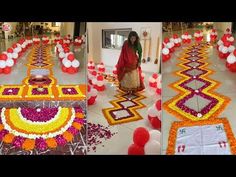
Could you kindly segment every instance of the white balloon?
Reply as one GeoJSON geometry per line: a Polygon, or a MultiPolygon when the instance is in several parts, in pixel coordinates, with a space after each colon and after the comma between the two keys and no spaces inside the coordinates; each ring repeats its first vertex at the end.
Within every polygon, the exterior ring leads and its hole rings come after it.
{"type": "Polygon", "coordinates": [[[228,49],[228,50],[230,53],[234,51],[235,49],[236,48],[232,45],[231,44],[229,48],[228,49]]]}
{"type": "Polygon", "coordinates": [[[190,39],[193,37],[190,35],[188,35],[187,38],[190,39]]]}
{"type": "Polygon", "coordinates": [[[173,42],[174,42],[174,38],[170,38],[170,41],[173,42]]]}
{"type": "Polygon", "coordinates": [[[6,62],[2,60],[0,60],[0,68],[5,68],[6,66],[6,62]]]}
{"type": "Polygon", "coordinates": [[[180,41],[178,39],[174,39],[174,43],[178,43],[180,41]]]}
{"type": "Polygon", "coordinates": [[[161,150],[160,145],[161,144],[157,141],[154,140],[150,141],[149,141],[145,144],[144,149],[146,155],[159,155],[161,150]]]}
{"type": "Polygon", "coordinates": [[[65,64],[68,59],[66,58],[65,57],[62,61],[63,65],[65,64]]]}
{"type": "Polygon", "coordinates": [[[230,54],[227,58],[227,62],[230,64],[232,64],[236,62],[236,57],[235,56],[230,54]]]}
{"type": "Polygon", "coordinates": [[[231,42],[235,41],[234,40],[234,37],[231,36],[230,38],[226,38],[231,42]]]}
{"type": "Polygon", "coordinates": [[[92,97],[93,96],[97,96],[97,92],[98,94],[97,90],[92,88],[90,92],[92,93],[90,93],[92,97]]]}
{"type": "Polygon", "coordinates": [[[16,59],[17,57],[18,59],[18,53],[14,53],[16,52],[12,53],[12,58],[16,59]]]}
{"type": "Polygon", "coordinates": [[[169,42],[166,44],[167,48],[172,48],[172,44],[169,42]]]}
{"type": "Polygon", "coordinates": [[[100,87],[104,85],[104,81],[98,81],[97,80],[96,85],[100,87]]]}
{"type": "Polygon", "coordinates": [[[181,38],[178,38],[179,43],[182,42],[181,38]]]}
{"type": "Polygon", "coordinates": [[[64,58],[65,57],[65,53],[64,52],[60,52],[59,55],[60,58],[64,58]]]}
{"type": "Polygon", "coordinates": [[[161,140],[161,132],[157,130],[150,130],[149,133],[150,136],[149,141],[155,140],[156,141],[160,142],[161,140]]]}
{"type": "Polygon", "coordinates": [[[158,112],[154,107],[153,109],[153,105],[152,107],[148,108],[148,115],[152,117],[157,117],[158,112]]]}
{"type": "Polygon", "coordinates": [[[149,82],[154,83],[156,81],[151,75],[149,78],[149,82]]]}
{"type": "Polygon", "coordinates": [[[169,54],[169,49],[167,48],[163,48],[162,50],[162,54],[166,55],[169,54]]]}
{"type": "Polygon", "coordinates": [[[222,53],[224,53],[224,54],[228,52],[228,48],[224,46],[222,49],[222,53]]]}
{"type": "Polygon", "coordinates": [[[92,84],[95,85],[96,85],[97,81],[97,79],[95,78],[92,79],[92,84]]]}
{"type": "Polygon", "coordinates": [[[221,40],[220,39],[217,43],[219,46],[223,44],[223,41],[221,40]]]}
{"type": "Polygon", "coordinates": [[[7,59],[6,62],[6,66],[11,67],[15,64],[14,63],[13,59],[7,59]]]}
{"type": "Polygon", "coordinates": [[[219,51],[221,52],[223,47],[225,47],[223,45],[219,45],[219,51]]]}
{"type": "Polygon", "coordinates": [[[80,62],[79,61],[75,59],[75,60],[72,61],[72,67],[76,68],[80,66],[80,62]]]}
{"type": "Polygon", "coordinates": [[[71,61],[70,61],[66,59],[64,62],[64,66],[67,68],[71,67],[71,63],[72,65],[71,61]]]}
{"type": "Polygon", "coordinates": [[[185,35],[181,35],[181,38],[184,39],[185,39],[185,35]]]}
{"type": "Polygon", "coordinates": [[[12,58],[12,53],[7,53],[8,58],[12,58]]]}

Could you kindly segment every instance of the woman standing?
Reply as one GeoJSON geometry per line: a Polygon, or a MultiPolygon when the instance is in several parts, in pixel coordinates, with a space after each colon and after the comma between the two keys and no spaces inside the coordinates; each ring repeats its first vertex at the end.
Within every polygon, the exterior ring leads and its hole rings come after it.
{"type": "Polygon", "coordinates": [[[117,72],[119,83],[119,88],[124,91],[129,93],[130,94],[133,92],[141,91],[145,88],[143,82],[141,78],[141,66],[140,68],[141,62],[142,52],[142,48],[140,43],[138,34],[134,31],[130,31],[128,38],[124,43],[122,47],[121,53],[117,64],[117,72]]]}

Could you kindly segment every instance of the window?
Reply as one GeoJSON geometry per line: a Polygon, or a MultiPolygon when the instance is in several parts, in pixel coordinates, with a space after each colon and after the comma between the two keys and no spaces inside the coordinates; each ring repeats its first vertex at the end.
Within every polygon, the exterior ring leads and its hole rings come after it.
{"type": "Polygon", "coordinates": [[[59,27],[60,26],[60,22],[52,22],[52,27],[59,27]]]}
{"type": "Polygon", "coordinates": [[[131,30],[133,29],[129,28],[126,28],[128,29],[108,29],[102,30],[102,48],[115,49],[121,49],[123,45],[124,41],[128,39],[128,36],[131,30]]]}

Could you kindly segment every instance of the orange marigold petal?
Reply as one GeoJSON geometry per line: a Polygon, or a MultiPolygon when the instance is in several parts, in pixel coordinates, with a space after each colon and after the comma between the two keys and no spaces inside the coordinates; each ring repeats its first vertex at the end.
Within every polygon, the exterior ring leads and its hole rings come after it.
{"type": "Polygon", "coordinates": [[[15,136],[13,134],[9,133],[5,135],[3,139],[4,142],[7,143],[11,143],[13,140],[15,136]]]}
{"type": "Polygon", "coordinates": [[[1,123],[0,126],[0,131],[4,129],[4,127],[1,123]]]}
{"type": "Polygon", "coordinates": [[[84,114],[82,113],[76,113],[76,117],[80,118],[84,118],[84,114]]]}
{"type": "Polygon", "coordinates": [[[30,139],[26,139],[22,145],[22,148],[26,150],[30,150],[34,149],[35,145],[35,140],[30,139]]]}
{"type": "Polygon", "coordinates": [[[48,138],[50,139],[46,139],[46,142],[49,148],[56,148],[57,147],[57,143],[55,139],[53,138],[48,138]]]}
{"type": "Polygon", "coordinates": [[[74,123],[72,125],[78,130],[82,129],[81,128],[81,124],[77,122],[73,122],[74,123]]]}
{"type": "Polygon", "coordinates": [[[73,137],[73,133],[72,135],[71,133],[66,131],[66,132],[63,133],[63,137],[69,142],[71,142],[72,141],[74,136],[73,137]]]}

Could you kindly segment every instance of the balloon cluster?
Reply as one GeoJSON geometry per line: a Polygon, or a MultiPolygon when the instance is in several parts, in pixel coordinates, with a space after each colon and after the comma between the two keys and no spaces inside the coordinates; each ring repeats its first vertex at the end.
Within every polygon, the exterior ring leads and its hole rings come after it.
{"type": "Polygon", "coordinates": [[[63,42],[64,43],[69,45],[70,43],[71,45],[71,37],[68,33],[68,35],[64,37],[63,42]]]}
{"type": "Polygon", "coordinates": [[[157,83],[156,92],[157,95],[161,95],[161,90],[162,86],[161,88],[162,79],[162,75],[160,74],[159,73],[157,80],[156,79],[157,83]]]}
{"type": "Polygon", "coordinates": [[[104,77],[101,75],[97,75],[92,81],[93,86],[96,90],[100,92],[100,91],[104,91],[105,90],[104,77]]]}
{"type": "Polygon", "coordinates": [[[226,63],[226,67],[232,72],[236,72],[236,48],[232,53],[231,52],[227,58],[226,63]]]}
{"type": "Polygon", "coordinates": [[[89,70],[94,70],[95,69],[95,65],[93,61],[91,60],[90,60],[87,65],[87,66],[89,70]]]}
{"type": "Polygon", "coordinates": [[[180,47],[181,45],[182,40],[181,39],[177,34],[173,34],[173,36],[174,37],[170,38],[170,41],[174,42],[174,47],[180,47]]]}
{"type": "Polygon", "coordinates": [[[103,62],[101,62],[101,63],[97,65],[98,71],[98,72],[103,73],[105,73],[105,66],[103,62]]]}
{"type": "Polygon", "coordinates": [[[86,42],[86,38],[85,35],[81,35],[83,36],[79,36],[75,39],[74,44],[76,46],[80,46],[86,42]]]}
{"type": "Polygon", "coordinates": [[[148,117],[149,121],[154,129],[156,129],[160,130],[161,128],[161,99],[160,99],[155,102],[157,103],[155,103],[150,107],[148,109],[148,117]]]}
{"type": "Polygon", "coordinates": [[[25,39],[20,39],[17,43],[12,45],[12,47],[8,48],[7,51],[2,52],[0,55],[0,73],[8,74],[11,73],[11,69],[16,63],[18,58],[22,56],[25,51],[32,45],[33,41],[29,38],[25,39]]]}
{"type": "Polygon", "coordinates": [[[33,44],[37,45],[40,44],[40,39],[36,34],[33,38],[33,44]]]}
{"type": "Polygon", "coordinates": [[[139,128],[136,128],[133,134],[133,144],[129,146],[128,151],[128,155],[159,155],[161,150],[160,145],[161,138],[161,134],[160,131],[156,130],[152,130],[148,131],[148,130],[142,127],[137,127],[139,128]]]}
{"type": "Polygon", "coordinates": [[[112,72],[114,76],[117,76],[117,65],[115,65],[112,72]]]}
{"type": "Polygon", "coordinates": [[[60,34],[56,34],[54,41],[54,42],[56,45],[58,41],[59,42],[61,39],[61,38],[60,34]]]}
{"type": "Polygon", "coordinates": [[[219,57],[222,59],[226,59],[229,55],[230,53],[234,51],[235,48],[233,44],[234,44],[234,38],[231,34],[225,33],[217,43],[217,49],[219,52],[219,57]]]}
{"type": "Polygon", "coordinates": [[[56,46],[57,50],[57,51],[59,54],[59,58],[61,62],[62,66],[62,71],[67,73],[72,74],[77,73],[79,70],[80,62],[76,59],[75,58],[74,53],[72,52],[70,52],[70,50],[68,46],[68,44],[65,44],[61,41],[59,41],[56,46]]]}
{"type": "Polygon", "coordinates": [[[89,84],[93,85],[93,81],[95,85],[96,82],[97,72],[94,70],[89,70],[88,73],[88,80],[89,84]]]}
{"type": "Polygon", "coordinates": [[[189,43],[187,44],[191,43],[192,35],[191,35],[187,32],[186,32],[181,36],[182,40],[183,43],[189,43]]]}
{"type": "Polygon", "coordinates": [[[163,43],[162,46],[162,58],[164,62],[170,59],[171,58],[171,54],[169,53],[173,53],[175,50],[174,51],[175,43],[173,38],[169,39],[170,38],[165,38],[163,43]]]}
{"type": "Polygon", "coordinates": [[[45,35],[43,35],[42,39],[42,43],[45,45],[47,45],[49,42],[49,37],[45,35]]]}
{"type": "Polygon", "coordinates": [[[89,84],[87,88],[88,88],[87,98],[89,99],[87,99],[88,105],[93,105],[95,102],[97,97],[97,93],[98,93],[96,89],[92,88],[89,84]]]}
{"type": "Polygon", "coordinates": [[[199,30],[198,30],[194,33],[195,41],[197,42],[201,42],[203,39],[203,31],[199,30]]]}
{"type": "Polygon", "coordinates": [[[217,33],[216,29],[212,29],[210,33],[210,41],[212,42],[216,42],[218,34],[217,33]]]}
{"type": "Polygon", "coordinates": [[[158,76],[158,74],[157,73],[153,73],[152,76],[149,77],[149,86],[152,88],[157,88],[158,76]]]}

